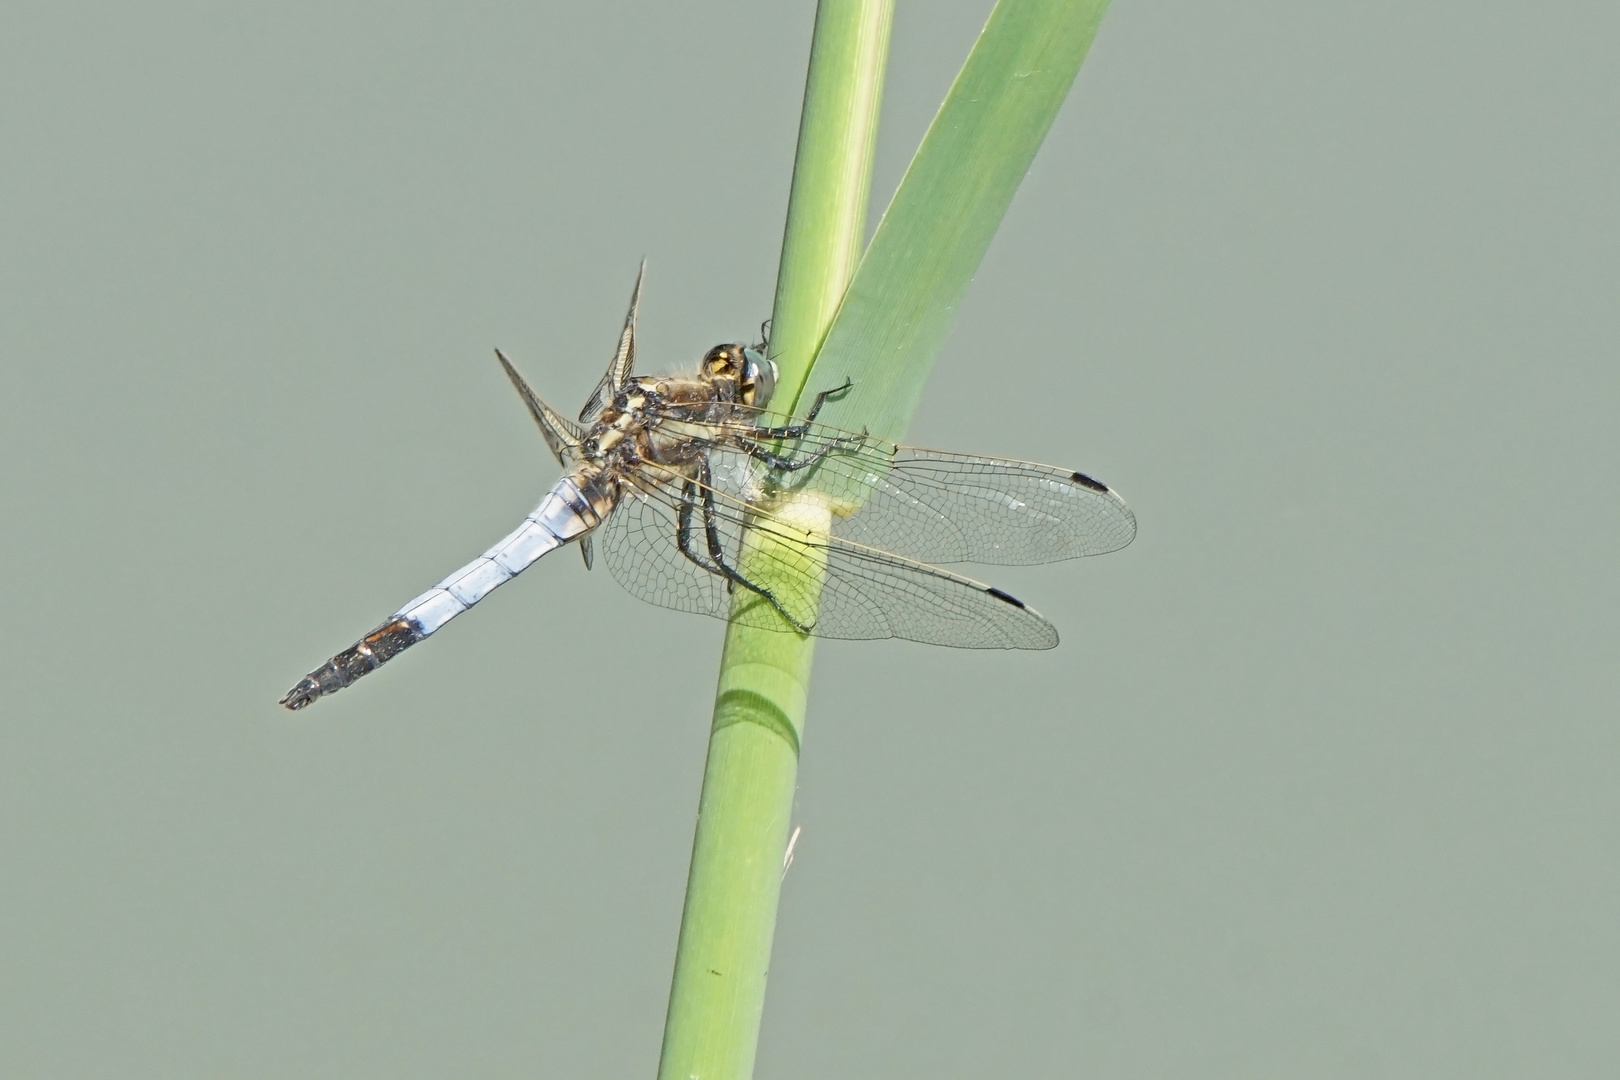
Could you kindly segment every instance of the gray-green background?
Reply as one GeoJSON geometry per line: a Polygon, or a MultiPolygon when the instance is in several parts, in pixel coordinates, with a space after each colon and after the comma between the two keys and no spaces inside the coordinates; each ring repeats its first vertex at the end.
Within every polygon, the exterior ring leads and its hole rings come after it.
{"type": "MultiPolygon", "coordinates": [[[[1620,1071],[1616,631],[1617,417],[1616,13],[1598,4],[1117,4],[970,292],[920,409],[912,441],[1078,466],[1118,486],[1139,514],[1140,539],[1106,559],[985,575],[1038,605],[1065,635],[1048,655],[974,654],[889,642],[821,646],[802,763],[798,859],[786,881],[758,1070],[760,1077],[1591,1077],[1620,1071]]],[[[645,606],[562,552],[381,674],[295,718],[273,703],[299,675],[515,525],[556,472],[489,351],[499,344],[559,406],[577,407],[608,357],[639,257],[650,258],[642,356],[667,369],[756,329],[771,300],[812,12],[798,4],[9,4],[0,38],[0,1072],[9,1077],[650,1077],[659,1048],[722,625],[645,606]]],[[[900,5],[874,195],[874,222],[989,8],[980,1],[900,5]]]]}

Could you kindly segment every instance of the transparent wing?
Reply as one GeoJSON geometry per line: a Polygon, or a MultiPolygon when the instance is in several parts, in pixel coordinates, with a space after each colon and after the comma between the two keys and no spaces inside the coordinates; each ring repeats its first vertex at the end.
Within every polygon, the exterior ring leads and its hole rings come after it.
{"type": "Polygon", "coordinates": [[[580,424],[589,423],[627,382],[634,367],[636,325],[643,282],[645,276],[646,262],[644,258],[641,263],[617,350],[606,371],[579,414],[580,424]]]}
{"type": "Polygon", "coordinates": [[[785,629],[778,610],[816,636],[851,639],[902,638],[925,643],[971,648],[1049,649],[1058,643],[1057,631],[1043,617],[1004,592],[928,565],[802,527],[803,503],[775,501],[776,512],[749,506],[722,490],[714,490],[712,514],[706,515],[700,498],[690,508],[687,551],[681,545],[683,496],[679,483],[656,484],[645,481],[629,492],[597,533],[605,563],[630,593],[660,606],[726,619],[731,613],[733,592],[741,594],[738,618],[743,624],[778,630],[785,629]],[[770,591],[770,599],[728,579],[717,564],[717,560],[770,591]],[[706,533],[713,524],[713,550],[706,533]]]}
{"type": "Polygon", "coordinates": [[[495,354],[512,384],[526,404],[551,451],[561,465],[567,466],[577,459],[582,436],[581,429],[544,402],[500,350],[496,349],[495,354]]]}
{"type": "MultiPolygon", "coordinates": [[[[1117,493],[1084,473],[1030,462],[959,454],[894,444],[812,423],[799,438],[781,440],[772,450],[786,459],[799,462],[824,451],[826,456],[813,466],[796,472],[768,469],[735,447],[736,436],[747,433],[747,427],[716,428],[708,437],[716,444],[711,456],[718,477],[751,477],[727,489],[747,502],[764,490],[784,492],[818,490],[835,506],[834,536],[927,563],[974,562],[1005,565],[1041,564],[1114,551],[1131,543],[1137,529],[1133,513],[1117,493]]],[[[786,423],[774,418],[760,424],[765,427],[786,423]]]]}

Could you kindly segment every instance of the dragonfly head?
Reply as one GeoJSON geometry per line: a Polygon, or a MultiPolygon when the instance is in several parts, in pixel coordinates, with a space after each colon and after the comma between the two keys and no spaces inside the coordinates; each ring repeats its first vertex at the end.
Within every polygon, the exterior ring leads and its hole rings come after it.
{"type": "Polygon", "coordinates": [[[764,408],[774,391],[777,375],[776,366],[763,351],[735,344],[714,347],[704,357],[701,371],[703,378],[720,390],[722,397],[751,407],[764,408]]]}

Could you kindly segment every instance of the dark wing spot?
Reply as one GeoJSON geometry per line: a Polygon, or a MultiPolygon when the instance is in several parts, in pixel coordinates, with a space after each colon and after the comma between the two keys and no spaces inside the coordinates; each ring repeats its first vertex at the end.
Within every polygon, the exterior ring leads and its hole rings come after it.
{"type": "Polygon", "coordinates": [[[1092,490],[1105,493],[1110,490],[1107,485],[1096,480],[1091,477],[1077,471],[1072,474],[1071,479],[1075,483],[1092,490]]]}
{"type": "Polygon", "coordinates": [[[1025,608],[1025,604],[1016,598],[994,587],[988,587],[986,591],[991,595],[1002,601],[1019,608],[1025,608]]]}

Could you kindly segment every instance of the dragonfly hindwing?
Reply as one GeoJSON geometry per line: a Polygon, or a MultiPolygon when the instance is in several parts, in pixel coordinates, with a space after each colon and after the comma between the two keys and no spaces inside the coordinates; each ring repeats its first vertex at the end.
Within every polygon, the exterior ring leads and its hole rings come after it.
{"type": "Polygon", "coordinates": [[[580,428],[543,401],[498,348],[495,353],[509,379],[529,409],[549,448],[561,464],[567,466],[580,457],[579,448],[583,437],[580,428]]]}

